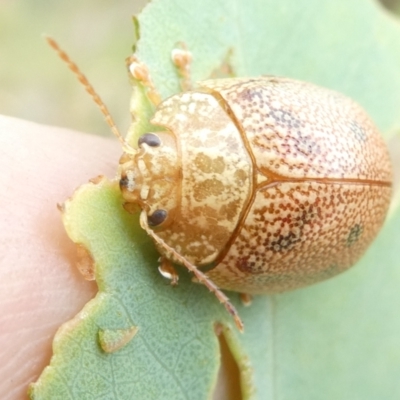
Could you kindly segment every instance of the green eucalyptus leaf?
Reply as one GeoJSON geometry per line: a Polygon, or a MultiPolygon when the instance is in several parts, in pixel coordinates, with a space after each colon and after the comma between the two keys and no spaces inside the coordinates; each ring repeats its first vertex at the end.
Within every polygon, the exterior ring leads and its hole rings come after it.
{"type": "MultiPolygon", "coordinates": [[[[139,227],[138,218],[124,211],[117,183],[104,180],[82,186],[65,205],[63,213],[64,224],[71,239],[87,251],[94,261],[99,293],[75,318],[60,329],[54,341],[54,354],[50,364],[30,390],[31,399],[209,399],[215,387],[220,360],[217,332],[222,331],[239,367],[243,399],[394,399],[399,391],[398,374],[400,367],[400,312],[400,272],[396,245],[400,239],[400,209],[393,206],[386,225],[377,240],[356,267],[338,277],[311,287],[280,295],[255,297],[250,308],[242,306],[236,293],[228,293],[245,323],[245,334],[240,334],[222,306],[203,286],[193,283],[186,270],[179,268],[180,284],[173,289],[157,272],[158,256],[152,242],[139,227]]],[[[182,41],[193,54],[192,75],[194,80],[206,79],[226,63],[237,76],[276,74],[310,81],[346,93],[363,105],[388,137],[399,123],[400,85],[400,26],[373,1],[355,0],[243,1],[153,0],[135,20],[138,38],[135,44],[137,58],[147,65],[156,87],[164,98],[179,91],[178,76],[170,57],[172,49],[182,41]]],[[[146,118],[151,114],[152,106],[143,101],[143,89],[136,87],[131,107],[137,122],[130,130],[130,141],[148,129],[146,118]]],[[[396,192],[394,205],[400,203],[396,192]]]]}

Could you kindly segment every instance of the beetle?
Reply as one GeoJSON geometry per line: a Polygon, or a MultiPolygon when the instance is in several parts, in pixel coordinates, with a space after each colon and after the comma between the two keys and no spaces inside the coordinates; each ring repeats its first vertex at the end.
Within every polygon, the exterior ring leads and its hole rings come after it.
{"type": "MultiPolygon", "coordinates": [[[[132,56],[128,64],[131,75],[148,90],[148,96],[157,107],[150,123],[162,129],[140,136],[137,149],[127,144],[118,132],[103,103],[96,99],[111,127],[125,148],[120,161],[120,186],[126,209],[130,211],[138,204],[141,210],[140,224],[153,239],[162,257],[160,272],[176,285],[178,278],[171,263],[183,264],[215,294],[233,316],[239,329],[244,328],[237,312],[220,288],[250,295],[282,292],[315,283],[333,276],[349,268],[363,255],[383,224],[391,200],[392,172],[387,148],[372,120],[360,106],[342,94],[302,81],[271,76],[251,78],[230,78],[202,81],[194,89],[189,86],[190,53],[185,50],[175,50],[173,60],[182,78],[184,90],[162,101],[158,95],[146,67],[132,56]],[[207,273],[200,271],[201,267],[207,267],[207,273]]],[[[94,91],[85,79],[80,79],[94,98],[94,91]]],[[[68,63],[68,58],[54,43],[50,43],[68,63]]],[[[76,68],[72,68],[79,78],[83,76],[76,68]]]]}

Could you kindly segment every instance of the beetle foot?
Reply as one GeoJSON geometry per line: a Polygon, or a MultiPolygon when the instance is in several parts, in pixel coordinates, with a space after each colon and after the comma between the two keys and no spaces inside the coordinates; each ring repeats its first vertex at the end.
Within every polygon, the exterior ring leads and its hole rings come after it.
{"type": "Polygon", "coordinates": [[[169,279],[172,286],[176,286],[178,284],[179,276],[174,267],[170,261],[163,257],[162,257],[158,260],[160,261],[160,265],[158,269],[161,275],[165,278],[169,279]]]}
{"type": "Polygon", "coordinates": [[[188,51],[186,45],[180,41],[177,48],[173,49],[171,53],[171,58],[178,71],[180,77],[181,83],[180,81],[182,91],[187,91],[192,89],[192,85],[190,73],[190,67],[192,60],[192,52],[188,51]]]}
{"type": "Polygon", "coordinates": [[[252,301],[252,296],[250,294],[244,293],[240,293],[240,298],[243,305],[244,306],[246,307],[251,305],[252,301]]]}
{"type": "Polygon", "coordinates": [[[147,95],[151,102],[156,106],[161,102],[161,97],[156,89],[154,84],[150,76],[149,70],[145,64],[141,62],[133,55],[126,59],[126,62],[130,75],[137,81],[147,89],[147,95]]]}

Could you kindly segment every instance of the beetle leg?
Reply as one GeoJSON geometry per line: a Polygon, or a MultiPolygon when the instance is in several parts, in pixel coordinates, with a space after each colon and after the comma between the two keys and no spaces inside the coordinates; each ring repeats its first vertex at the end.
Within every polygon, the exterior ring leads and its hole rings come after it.
{"type": "Polygon", "coordinates": [[[246,307],[251,305],[252,301],[252,296],[250,294],[244,293],[240,293],[240,298],[242,302],[243,305],[246,306],[246,307]]]}
{"type": "Polygon", "coordinates": [[[192,89],[192,83],[190,73],[190,67],[192,59],[192,55],[190,51],[188,51],[184,43],[179,43],[178,45],[179,47],[172,50],[171,54],[171,58],[178,71],[180,78],[180,82],[182,91],[187,91],[192,89]]]}
{"type": "Polygon", "coordinates": [[[151,102],[156,106],[160,103],[162,99],[160,95],[156,89],[154,84],[151,79],[149,71],[146,65],[138,60],[133,54],[132,56],[128,57],[126,61],[127,66],[130,73],[132,77],[147,89],[147,95],[151,102]]]}
{"type": "Polygon", "coordinates": [[[160,264],[158,268],[160,273],[163,277],[168,279],[171,281],[171,285],[174,286],[178,285],[179,276],[175,269],[173,265],[169,260],[164,257],[160,257],[160,264]]]}
{"type": "Polygon", "coordinates": [[[215,79],[232,78],[236,76],[233,68],[231,58],[232,60],[233,52],[233,48],[229,49],[226,55],[219,66],[215,69],[212,72],[209,78],[206,79],[215,79]]]}
{"type": "Polygon", "coordinates": [[[140,217],[140,225],[156,243],[165,249],[173,258],[179,262],[195,275],[198,281],[207,287],[217,298],[224,306],[228,313],[232,316],[239,331],[243,332],[244,326],[242,321],[235,307],[230,302],[227,296],[218,288],[216,284],[194,265],[189,262],[186,258],[181,255],[174,249],[167,244],[164,240],[157,236],[149,226],[147,220],[147,215],[145,211],[142,211],[140,217]]]}

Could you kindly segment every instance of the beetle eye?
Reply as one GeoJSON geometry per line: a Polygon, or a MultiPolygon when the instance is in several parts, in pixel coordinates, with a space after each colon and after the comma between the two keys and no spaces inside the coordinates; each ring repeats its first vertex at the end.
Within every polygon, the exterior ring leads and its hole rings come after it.
{"type": "Polygon", "coordinates": [[[167,215],[167,211],[166,211],[162,209],[157,209],[152,215],[148,216],[148,222],[150,226],[156,226],[162,223],[166,219],[167,215]]]}
{"type": "Polygon", "coordinates": [[[127,187],[129,182],[129,181],[127,176],[123,176],[123,178],[122,176],[119,182],[120,188],[121,190],[127,187]]]}
{"type": "Polygon", "coordinates": [[[138,140],[138,144],[139,146],[144,143],[145,143],[149,146],[154,147],[160,146],[161,142],[160,138],[155,134],[153,133],[146,133],[141,136],[140,136],[138,140]]]}

